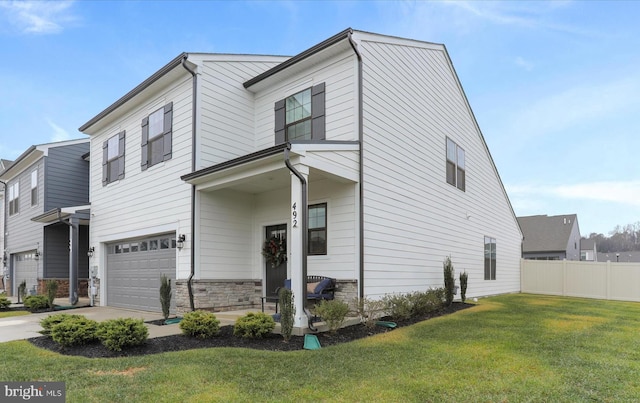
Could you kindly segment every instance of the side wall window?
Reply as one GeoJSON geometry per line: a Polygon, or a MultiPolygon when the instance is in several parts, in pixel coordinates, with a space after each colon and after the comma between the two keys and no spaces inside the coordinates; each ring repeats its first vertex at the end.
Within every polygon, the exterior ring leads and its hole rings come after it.
{"type": "Polygon", "coordinates": [[[450,139],[447,136],[446,141],[446,182],[452,185],[465,192],[466,186],[465,154],[463,149],[450,139]]]}
{"type": "Polygon", "coordinates": [[[20,192],[19,187],[19,181],[9,186],[9,215],[13,215],[19,213],[19,196],[20,192]]]}
{"type": "Polygon", "coordinates": [[[170,103],[150,114],[142,120],[141,168],[144,170],[154,165],[172,158],[172,120],[173,104],[170,103]]]}
{"type": "Polygon", "coordinates": [[[308,255],[327,255],[327,203],[322,203],[320,204],[310,205],[308,208],[309,221],[308,219],[308,255]]]}
{"type": "Polygon", "coordinates": [[[484,239],[484,280],[496,280],[496,240],[497,239],[485,236],[484,239]]]}
{"type": "Polygon", "coordinates": [[[125,131],[123,131],[113,136],[103,143],[103,160],[102,164],[103,168],[103,174],[102,181],[104,185],[124,178],[125,168],[125,131]]]}
{"type": "Polygon", "coordinates": [[[30,194],[31,198],[31,206],[36,206],[38,203],[38,169],[35,169],[31,174],[31,190],[30,194]]]}
{"type": "Polygon", "coordinates": [[[280,144],[288,141],[301,140],[325,140],[325,83],[321,83],[317,85],[299,92],[279,101],[275,103],[275,144],[280,144]]]}

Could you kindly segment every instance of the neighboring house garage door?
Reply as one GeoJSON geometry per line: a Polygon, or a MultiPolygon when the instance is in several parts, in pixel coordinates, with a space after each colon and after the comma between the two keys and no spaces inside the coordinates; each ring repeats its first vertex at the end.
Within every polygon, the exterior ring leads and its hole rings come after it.
{"type": "MultiPolygon", "coordinates": [[[[106,278],[107,276],[107,305],[116,307],[161,312],[161,306],[159,300],[160,277],[164,274],[171,279],[172,293],[175,297],[176,249],[175,233],[139,239],[122,241],[108,245],[106,278]]],[[[175,298],[172,298],[172,311],[175,306],[175,298]]]]}
{"type": "Polygon", "coordinates": [[[35,258],[35,251],[31,252],[14,254],[14,273],[13,277],[15,280],[13,288],[17,294],[18,287],[22,281],[26,281],[26,287],[27,295],[32,288],[37,285],[37,274],[38,262],[35,258]]]}

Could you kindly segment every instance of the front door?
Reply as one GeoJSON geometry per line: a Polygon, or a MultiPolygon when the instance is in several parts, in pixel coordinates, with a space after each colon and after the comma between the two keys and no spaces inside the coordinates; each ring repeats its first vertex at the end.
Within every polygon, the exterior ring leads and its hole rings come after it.
{"type": "MultiPolygon", "coordinates": [[[[268,297],[277,297],[276,289],[283,286],[287,275],[287,266],[286,259],[283,259],[279,264],[275,266],[265,258],[266,285],[265,294],[268,297]]],[[[281,224],[279,225],[267,226],[265,233],[265,242],[275,237],[280,240],[286,245],[287,237],[287,224],[281,224]]]]}

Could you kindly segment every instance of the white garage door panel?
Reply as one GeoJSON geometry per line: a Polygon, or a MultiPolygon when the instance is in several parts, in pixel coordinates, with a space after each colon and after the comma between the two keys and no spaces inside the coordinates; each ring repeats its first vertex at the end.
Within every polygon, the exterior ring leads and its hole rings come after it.
{"type": "Polygon", "coordinates": [[[35,258],[35,251],[33,252],[14,254],[14,287],[16,294],[19,285],[22,281],[26,281],[26,288],[27,294],[35,286],[37,286],[37,272],[38,262],[35,258]]]}
{"type": "MultiPolygon", "coordinates": [[[[107,305],[112,306],[133,309],[161,312],[159,298],[160,278],[163,273],[172,280],[172,289],[175,285],[176,259],[175,236],[172,234],[131,241],[124,241],[108,245],[107,268],[107,305]]],[[[175,307],[175,298],[172,298],[172,307],[175,307]]]]}

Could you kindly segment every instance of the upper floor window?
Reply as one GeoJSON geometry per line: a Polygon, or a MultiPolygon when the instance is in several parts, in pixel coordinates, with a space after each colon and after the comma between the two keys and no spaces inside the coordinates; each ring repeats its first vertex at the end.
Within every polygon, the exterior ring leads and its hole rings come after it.
{"type": "Polygon", "coordinates": [[[280,144],[287,141],[304,140],[325,140],[325,84],[322,83],[299,92],[275,103],[275,143],[280,144]]]}
{"type": "Polygon", "coordinates": [[[310,205],[308,208],[308,216],[309,220],[308,225],[308,255],[327,255],[327,203],[322,203],[320,204],[310,205]]]}
{"type": "Polygon", "coordinates": [[[125,131],[123,131],[113,136],[103,143],[103,159],[102,163],[103,169],[103,176],[102,180],[104,185],[124,178],[125,163],[124,159],[125,153],[125,131]]]}
{"type": "Polygon", "coordinates": [[[170,103],[150,114],[142,120],[142,155],[141,162],[142,170],[146,170],[149,167],[172,158],[172,103],[170,103]]]}
{"type": "Polygon", "coordinates": [[[9,215],[13,215],[19,213],[19,193],[20,195],[19,186],[19,182],[17,182],[11,185],[10,185],[8,190],[9,194],[9,215]]]}
{"type": "Polygon", "coordinates": [[[447,137],[446,142],[446,182],[452,185],[465,192],[466,186],[465,155],[465,151],[453,141],[447,137]]]}
{"type": "Polygon", "coordinates": [[[485,236],[484,239],[484,280],[496,280],[496,240],[497,239],[485,236]]]}
{"type": "Polygon", "coordinates": [[[36,168],[31,174],[31,190],[30,194],[31,198],[31,206],[36,206],[38,203],[38,171],[36,168]]]}

